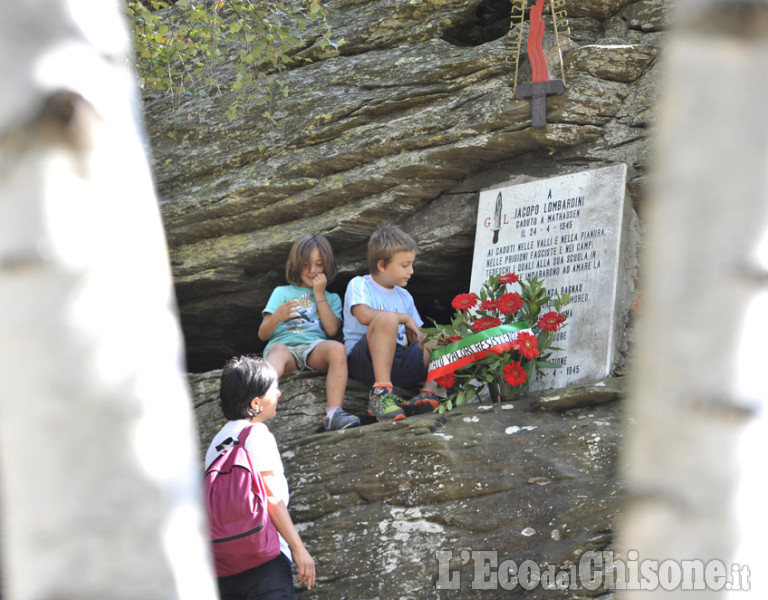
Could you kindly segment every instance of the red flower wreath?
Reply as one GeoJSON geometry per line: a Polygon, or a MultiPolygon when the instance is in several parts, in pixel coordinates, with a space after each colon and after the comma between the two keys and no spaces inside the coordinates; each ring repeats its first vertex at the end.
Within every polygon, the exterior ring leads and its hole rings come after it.
{"type": "Polygon", "coordinates": [[[537,323],[538,327],[544,331],[557,331],[567,318],[560,313],[552,311],[542,316],[537,323]]]}
{"type": "Polygon", "coordinates": [[[516,386],[524,384],[527,380],[527,376],[524,368],[522,367],[520,362],[513,362],[508,363],[503,369],[502,375],[505,381],[512,386],[516,386]]]}
{"type": "Polygon", "coordinates": [[[456,296],[452,301],[452,306],[455,310],[460,311],[465,310],[469,310],[473,308],[477,305],[478,299],[477,295],[473,293],[463,293],[456,296]]]}
{"type": "Polygon", "coordinates": [[[516,312],[523,307],[524,301],[521,295],[517,293],[505,293],[496,301],[497,306],[501,313],[506,314],[511,314],[516,312]]]}
{"type": "Polygon", "coordinates": [[[482,311],[490,311],[498,309],[497,302],[496,300],[486,300],[481,302],[479,309],[482,311]]]}
{"type": "Polygon", "coordinates": [[[475,332],[479,332],[491,328],[500,326],[502,324],[501,320],[495,317],[482,317],[477,319],[472,323],[471,327],[475,332]]]}
{"type": "Polygon", "coordinates": [[[520,353],[525,359],[532,359],[539,355],[538,344],[536,336],[526,332],[521,332],[518,336],[516,340],[512,343],[512,347],[520,353]]]}

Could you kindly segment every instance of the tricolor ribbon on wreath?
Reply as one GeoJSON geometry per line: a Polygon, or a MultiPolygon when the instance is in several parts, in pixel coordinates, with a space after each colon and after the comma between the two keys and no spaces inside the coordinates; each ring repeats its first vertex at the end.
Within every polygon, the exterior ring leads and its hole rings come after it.
{"type": "Polygon", "coordinates": [[[525,332],[533,333],[526,321],[520,321],[491,328],[478,332],[451,344],[436,347],[431,354],[428,370],[427,381],[433,380],[444,375],[451,374],[465,366],[481,359],[490,354],[499,354],[509,351],[520,333],[525,332]]]}

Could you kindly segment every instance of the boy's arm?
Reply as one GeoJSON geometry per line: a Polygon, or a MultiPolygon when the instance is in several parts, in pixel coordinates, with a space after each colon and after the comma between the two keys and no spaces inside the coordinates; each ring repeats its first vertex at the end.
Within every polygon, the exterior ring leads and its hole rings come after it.
{"type": "Polygon", "coordinates": [[[375,309],[365,304],[358,304],[351,307],[351,312],[360,323],[365,326],[369,325],[375,316],[383,311],[375,309]]]}
{"type": "Polygon", "coordinates": [[[358,304],[350,308],[356,319],[363,325],[368,326],[378,314],[385,313],[397,315],[399,323],[404,325],[406,329],[406,334],[410,342],[416,341],[421,342],[425,336],[414,319],[408,314],[397,312],[397,313],[375,309],[365,304],[358,304]]]}

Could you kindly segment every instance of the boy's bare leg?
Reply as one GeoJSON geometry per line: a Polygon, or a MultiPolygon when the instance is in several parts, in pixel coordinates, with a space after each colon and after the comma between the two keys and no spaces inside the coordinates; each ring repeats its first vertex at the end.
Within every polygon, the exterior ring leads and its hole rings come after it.
{"type": "Polygon", "coordinates": [[[284,344],[275,344],[269,348],[268,354],[265,358],[275,369],[277,371],[278,379],[285,373],[289,373],[298,370],[298,366],[293,356],[284,344]]]}
{"type": "Polygon", "coordinates": [[[398,316],[394,313],[382,312],[370,322],[366,336],[373,367],[375,383],[391,383],[391,373],[396,347],[399,324],[398,316]]]}
{"type": "MultiPolygon", "coordinates": [[[[436,344],[436,342],[431,342],[424,345],[423,359],[425,367],[429,367],[430,358],[432,350],[436,344]]],[[[422,387],[422,389],[425,389],[433,393],[436,393],[439,387],[435,381],[426,381],[422,387]]]]}
{"type": "Polygon", "coordinates": [[[320,343],[312,350],[307,359],[308,365],[316,371],[327,372],[326,383],[327,408],[342,407],[348,377],[347,358],[345,347],[339,342],[328,340],[320,343]]]}

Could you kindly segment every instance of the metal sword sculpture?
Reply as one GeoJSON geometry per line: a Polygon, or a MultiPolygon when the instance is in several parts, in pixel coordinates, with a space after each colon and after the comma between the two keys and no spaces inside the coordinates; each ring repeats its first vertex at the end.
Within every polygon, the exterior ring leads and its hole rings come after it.
{"type": "Polygon", "coordinates": [[[517,86],[518,68],[527,0],[512,0],[510,38],[515,56],[515,85],[513,93],[514,98],[532,98],[532,126],[541,127],[546,125],[546,99],[548,95],[565,93],[565,79],[562,55],[562,51],[571,46],[570,33],[565,7],[565,0],[549,0],[561,71],[561,79],[549,79],[546,60],[543,50],[543,41],[545,25],[543,18],[543,11],[546,0],[536,0],[530,11],[530,22],[527,43],[527,53],[531,64],[532,72],[531,82],[517,86]]]}

